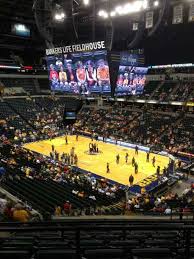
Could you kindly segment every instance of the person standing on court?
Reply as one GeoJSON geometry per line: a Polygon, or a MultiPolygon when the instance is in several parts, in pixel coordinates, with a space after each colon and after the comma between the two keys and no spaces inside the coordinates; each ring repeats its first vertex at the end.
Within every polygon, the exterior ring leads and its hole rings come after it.
{"type": "Polygon", "coordinates": [[[135,169],[135,174],[139,173],[138,172],[138,165],[136,161],[134,165],[135,169]]]}
{"type": "Polygon", "coordinates": [[[109,164],[107,161],[106,172],[106,173],[110,173],[110,169],[109,164]]]}
{"type": "Polygon", "coordinates": [[[160,174],[160,166],[158,166],[156,172],[157,176],[161,175],[160,174]]]}
{"type": "Polygon", "coordinates": [[[156,160],[155,155],[152,160],[152,164],[155,168],[155,164],[156,160]]]}
{"type": "Polygon", "coordinates": [[[146,162],[149,162],[150,151],[149,153],[149,150],[146,154],[146,162]]]}
{"type": "Polygon", "coordinates": [[[134,178],[132,174],[129,176],[129,181],[131,187],[133,185],[134,179],[134,178]]]}
{"type": "Polygon", "coordinates": [[[116,157],[116,163],[119,164],[120,158],[119,153],[116,157]]]}
{"type": "Polygon", "coordinates": [[[132,165],[134,168],[135,162],[135,158],[133,156],[132,161],[132,165]]]}
{"type": "Polygon", "coordinates": [[[139,155],[138,154],[139,149],[137,145],[135,147],[135,155],[139,155]]]}
{"type": "Polygon", "coordinates": [[[129,155],[130,154],[126,153],[125,158],[126,165],[128,163],[128,159],[129,155]]]}
{"type": "Polygon", "coordinates": [[[65,138],[66,146],[68,143],[68,139],[66,134],[65,138]]]}

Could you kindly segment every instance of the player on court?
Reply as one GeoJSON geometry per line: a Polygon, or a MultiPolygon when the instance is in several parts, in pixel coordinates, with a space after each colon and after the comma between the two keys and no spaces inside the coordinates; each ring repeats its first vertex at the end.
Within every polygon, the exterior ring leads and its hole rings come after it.
{"type": "Polygon", "coordinates": [[[152,160],[152,164],[155,168],[155,164],[156,160],[155,155],[152,160]]]}
{"type": "Polygon", "coordinates": [[[76,141],[78,141],[78,134],[76,134],[76,141]]]}
{"type": "Polygon", "coordinates": [[[120,158],[119,153],[116,157],[116,163],[119,164],[120,158]]]}
{"type": "Polygon", "coordinates": [[[133,156],[132,161],[132,165],[134,168],[135,162],[135,158],[133,156]]]}
{"type": "Polygon", "coordinates": [[[74,163],[77,167],[78,161],[78,157],[76,153],[74,156],[74,163]]]}
{"type": "Polygon", "coordinates": [[[134,178],[132,174],[129,176],[129,181],[131,187],[133,185],[134,179],[134,178]]]}
{"type": "Polygon", "coordinates": [[[158,177],[160,174],[160,166],[157,166],[157,168],[156,173],[158,177]]]}
{"type": "Polygon", "coordinates": [[[110,169],[109,164],[108,162],[106,168],[106,173],[110,173],[110,169]]]}
{"type": "Polygon", "coordinates": [[[134,165],[135,170],[135,174],[139,173],[138,172],[138,165],[136,161],[134,165]]]}
{"type": "Polygon", "coordinates": [[[65,136],[66,146],[68,144],[68,140],[67,135],[65,136]]]}
{"type": "Polygon", "coordinates": [[[128,163],[128,159],[129,155],[130,154],[126,153],[125,158],[126,165],[128,163]]]}
{"type": "Polygon", "coordinates": [[[146,154],[146,162],[149,162],[150,151],[149,153],[149,150],[146,154]]]}
{"type": "Polygon", "coordinates": [[[137,145],[136,144],[135,151],[135,155],[138,155],[138,151],[139,149],[137,145]]]}

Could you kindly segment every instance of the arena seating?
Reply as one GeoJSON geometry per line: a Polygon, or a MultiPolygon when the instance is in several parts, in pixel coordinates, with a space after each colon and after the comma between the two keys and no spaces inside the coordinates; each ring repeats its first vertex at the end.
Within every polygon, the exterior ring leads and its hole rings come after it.
{"type": "Polygon", "coordinates": [[[43,111],[40,106],[39,106],[33,101],[29,99],[19,98],[15,99],[7,99],[7,103],[18,113],[31,125],[34,125],[35,127],[34,122],[35,122],[37,113],[39,113],[43,112],[43,111]]]}
{"type": "Polygon", "coordinates": [[[20,78],[22,79],[18,78],[16,79],[14,78],[3,78],[2,81],[6,87],[22,87],[27,92],[31,93],[35,93],[36,92],[35,89],[34,81],[32,79],[28,78],[20,78]]]}
{"type": "MultiPolygon", "coordinates": [[[[37,180],[25,178],[22,178],[18,181],[16,177],[12,180],[9,179],[2,183],[2,186],[11,193],[15,195],[23,200],[27,200],[31,206],[39,211],[44,214],[48,212],[53,214],[56,205],[63,207],[64,202],[68,200],[72,205],[72,209],[76,209],[80,211],[80,212],[85,209],[90,208],[95,209],[99,207],[111,205],[114,201],[114,199],[106,197],[95,192],[95,193],[92,190],[88,190],[88,197],[81,198],[76,195],[72,193],[73,189],[78,190],[77,186],[69,183],[67,184],[63,183],[62,185],[51,180],[37,180]],[[96,200],[89,199],[89,196],[95,194],[96,199],[96,200]]],[[[86,187],[83,186],[81,189],[83,191],[86,187]]]]}
{"type": "Polygon", "coordinates": [[[189,100],[187,99],[191,96],[193,89],[193,88],[191,83],[180,82],[179,85],[178,89],[177,90],[173,95],[171,98],[173,101],[184,101],[189,100]]]}
{"type": "Polygon", "coordinates": [[[87,259],[92,258],[106,259],[104,258],[129,259],[150,259],[159,258],[163,259],[184,258],[193,258],[194,252],[193,248],[194,244],[192,240],[194,233],[192,223],[160,221],[147,222],[141,221],[113,220],[108,221],[100,220],[77,220],[65,222],[58,222],[54,223],[50,222],[40,224],[34,223],[23,226],[5,224],[1,223],[0,227],[0,231],[7,232],[14,232],[14,234],[5,238],[1,238],[0,251],[1,258],[12,258],[14,252],[14,258],[36,258],[53,258],[54,256],[58,258],[85,258],[87,259]]]}
{"type": "Polygon", "coordinates": [[[10,107],[6,102],[2,101],[0,103],[0,119],[6,120],[6,121],[8,125],[17,129],[21,129],[26,127],[26,122],[22,119],[20,115],[19,115],[12,109],[10,107]]]}
{"type": "Polygon", "coordinates": [[[188,115],[183,118],[180,122],[178,126],[178,127],[175,128],[171,125],[166,133],[164,134],[163,139],[167,146],[172,148],[176,145],[177,146],[179,151],[187,152],[185,151],[187,151],[192,153],[194,150],[193,148],[194,144],[194,138],[193,134],[194,130],[193,123],[193,116],[188,114],[188,115]]]}
{"type": "Polygon", "coordinates": [[[146,85],[144,91],[143,96],[144,97],[140,96],[141,99],[144,98],[148,99],[150,96],[156,89],[160,83],[160,81],[149,81],[146,85]]]}
{"type": "Polygon", "coordinates": [[[163,101],[169,100],[168,99],[170,94],[176,86],[177,82],[171,81],[165,81],[158,90],[158,92],[157,90],[152,98],[156,100],[163,101]]]}
{"type": "Polygon", "coordinates": [[[80,123],[78,129],[82,128],[86,130],[94,131],[100,134],[102,127],[108,136],[112,136],[129,141],[137,143],[153,143],[157,138],[159,132],[161,133],[167,129],[170,124],[176,122],[176,114],[169,114],[169,113],[164,116],[164,114],[159,112],[157,113],[153,111],[153,113],[144,111],[144,113],[140,112],[121,109],[119,110],[115,109],[109,110],[94,110],[87,108],[82,110],[82,112],[79,117],[80,119],[80,123]],[[108,123],[105,122],[108,121],[108,123]]]}

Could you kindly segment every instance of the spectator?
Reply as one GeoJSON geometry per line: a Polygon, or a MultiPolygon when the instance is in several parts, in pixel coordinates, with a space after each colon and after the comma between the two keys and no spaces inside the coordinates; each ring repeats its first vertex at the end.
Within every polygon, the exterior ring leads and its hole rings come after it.
{"type": "Polygon", "coordinates": [[[55,207],[55,211],[54,215],[58,217],[62,216],[62,210],[60,206],[58,205],[55,207]]]}
{"type": "Polygon", "coordinates": [[[0,199],[0,213],[3,214],[5,209],[8,202],[6,198],[6,195],[5,194],[1,194],[0,199]]]}
{"type": "Polygon", "coordinates": [[[15,208],[13,212],[13,220],[16,221],[23,223],[25,223],[29,221],[30,220],[30,216],[28,211],[24,208],[22,204],[19,203],[15,205],[15,208]]]}
{"type": "Polygon", "coordinates": [[[64,204],[64,214],[69,216],[71,212],[72,207],[69,201],[66,201],[64,204]]]}

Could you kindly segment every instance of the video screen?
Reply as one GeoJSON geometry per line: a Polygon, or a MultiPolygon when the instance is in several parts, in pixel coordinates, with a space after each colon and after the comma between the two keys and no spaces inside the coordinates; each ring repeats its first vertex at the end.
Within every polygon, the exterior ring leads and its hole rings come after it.
{"type": "Polygon", "coordinates": [[[57,56],[51,56],[47,57],[47,63],[49,74],[49,78],[51,90],[56,91],[72,93],[77,94],[89,95],[92,93],[110,93],[111,91],[110,81],[109,68],[107,60],[107,51],[97,51],[93,52],[74,53],[66,54],[61,54],[57,56]]]}
{"type": "Polygon", "coordinates": [[[76,112],[65,112],[65,119],[68,120],[72,120],[70,119],[75,120],[76,118],[76,112]]]}
{"type": "Polygon", "coordinates": [[[143,94],[145,84],[146,80],[146,75],[148,71],[148,68],[146,67],[123,66],[122,66],[119,66],[118,78],[117,79],[115,93],[116,96],[133,95],[139,95],[143,94]]]}
{"type": "Polygon", "coordinates": [[[12,27],[12,33],[15,35],[25,37],[30,37],[31,33],[30,29],[27,25],[23,24],[13,24],[12,27]]]}

